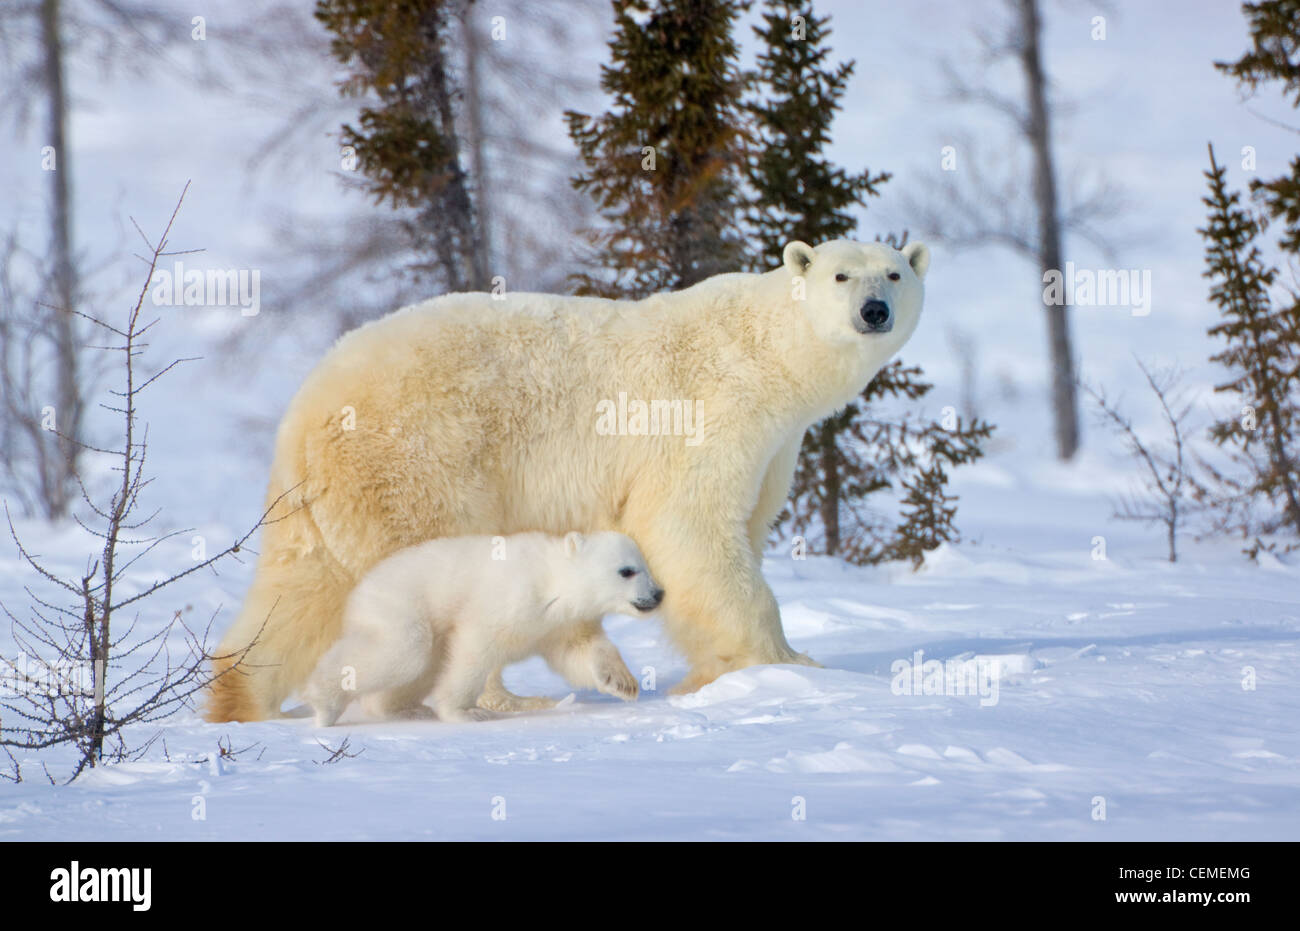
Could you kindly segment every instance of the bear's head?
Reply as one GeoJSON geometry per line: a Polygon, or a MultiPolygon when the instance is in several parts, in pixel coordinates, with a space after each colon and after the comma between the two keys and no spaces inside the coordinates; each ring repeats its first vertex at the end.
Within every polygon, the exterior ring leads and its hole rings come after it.
{"type": "Polygon", "coordinates": [[[583,590],[580,598],[590,611],[602,613],[649,613],[659,606],[665,593],[652,577],[639,546],[628,536],[615,532],[598,532],[585,535],[571,531],[564,538],[565,554],[573,570],[572,581],[583,590]]]}
{"type": "Polygon", "coordinates": [[[784,265],[791,275],[802,279],[802,292],[795,291],[817,337],[834,347],[852,347],[858,355],[877,367],[897,352],[914,332],[922,309],[924,280],[931,256],[923,242],[909,242],[900,251],[880,242],[862,243],[842,239],[828,241],[814,248],[797,240],[786,245],[783,254],[784,265]]]}

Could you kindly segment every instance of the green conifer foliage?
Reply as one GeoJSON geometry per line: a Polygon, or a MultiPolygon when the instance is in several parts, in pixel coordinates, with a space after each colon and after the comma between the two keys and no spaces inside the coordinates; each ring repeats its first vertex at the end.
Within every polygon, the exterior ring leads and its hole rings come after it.
{"type": "Polygon", "coordinates": [[[314,15],[332,34],[332,54],[350,70],[341,87],[343,94],[377,99],[377,105],[362,106],[356,124],[342,127],[342,143],[355,150],[358,164],[377,203],[416,210],[411,230],[418,245],[431,255],[424,267],[438,271],[450,291],[483,290],[489,285],[480,227],[468,177],[461,164],[455,112],[456,87],[448,53],[449,31],[456,4],[440,0],[318,0],[314,15]]]}
{"type": "MultiPolygon", "coordinates": [[[[1228,190],[1225,167],[1218,164],[1210,146],[1210,169],[1205,172],[1210,193],[1202,199],[1209,212],[1206,226],[1198,230],[1206,243],[1206,276],[1212,283],[1209,298],[1219,309],[1222,319],[1208,333],[1222,340],[1225,347],[1210,358],[1229,371],[1230,380],[1216,386],[1216,391],[1235,394],[1241,409],[1210,428],[1214,441],[1232,451],[1247,473],[1242,477],[1215,472],[1232,495],[1270,504],[1273,512],[1258,525],[1243,516],[1234,527],[1247,534],[1273,531],[1284,525],[1300,534],[1300,453],[1296,429],[1300,424],[1300,304],[1293,293],[1283,307],[1276,307],[1270,290],[1277,280],[1277,270],[1266,262],[1257,243],[1262,226],[1240,202],[1239,192],[1228,190]]],[[[1225,505],[1228,512],[1241,512],[1230,499],[1225,505]]]]}
{"type": "Polygon", "coordinates": [[[888,172],[851,174],[829,162],[823,150],[830,141],[830,128],[854,68],[853,61],[828,66],[829,17],[816,17],[807,0],[769,0],[762,11],[762,23],[753,30],[764,45],[758,59],[758,94],[746,104],[757,126],[757,147],[749,166],[749,180],[756,194],[752,222],[762,248],[757,264],[761,271],[780,264],[784,246],[793,239],[813,244],[848,236],[857,226],[851,210],[869,196],[878,196],[878,187],[890,178],[888,172]]]}
{"type": "Polygon", "coordinates": [[[612,97],[611,109],[595,117],[567,111],[568,127],[585,166],[572,183],[595,200],[606,226],[590,232],[590,270],[574,277],[577,293],[638,298],[663,290],[687,287],[713,275],[737,270],[746,263],[744,235],[738,227],[746,136],[741,102],[746,80],[737,64],[738,50],[732,34],[733,21],[749,3],[736,0],[613,0],[615,32],[610,44],[611,62],[602,67],[601,88],[612,97]]]}

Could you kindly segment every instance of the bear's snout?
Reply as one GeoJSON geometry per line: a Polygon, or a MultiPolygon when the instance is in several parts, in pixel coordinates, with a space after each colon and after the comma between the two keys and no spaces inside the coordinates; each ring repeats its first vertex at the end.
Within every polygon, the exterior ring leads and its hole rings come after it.
{"type": "Polygon", "coordinates": [[[643,612],[648,612],[654,610],[662,601],[665,593],[662,588],[655,588],[648,598],[637,599],[633,604],[639,610],[643,612]]]}
{"type": "Polygon", "coordinates": [[[878,299],[872,299],[865,302],[860,309],[860,317],[869,332],[888,332],[892,329],[893,321],[892,315],[888,304],[878,299]]]}

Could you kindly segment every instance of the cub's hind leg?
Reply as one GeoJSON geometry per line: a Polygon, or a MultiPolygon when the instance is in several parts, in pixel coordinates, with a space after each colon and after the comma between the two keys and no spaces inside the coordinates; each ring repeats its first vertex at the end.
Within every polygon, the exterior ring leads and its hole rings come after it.
{"type": "Polygon", "coordinates": [[[368,695],[362,701],[362,706],[367,714],[380,718],[431,719],[438,716],[424,701],[430,695],[438,679],[438,669],[436,664],[430,663],[428,670],[415,680],[405,685],[368,695]]]}
{"type": "Polygon", "coordinates": [[[368,713],[377,705],[384,714],[412,710],[429,691],[436,672],[430,634],[413,625],[404,630],[370,625],[348,632],[321,658],[304,692],[304,697],[315,710],[318,727],[333,724],[351,701],[361,698],[368,713]]]}

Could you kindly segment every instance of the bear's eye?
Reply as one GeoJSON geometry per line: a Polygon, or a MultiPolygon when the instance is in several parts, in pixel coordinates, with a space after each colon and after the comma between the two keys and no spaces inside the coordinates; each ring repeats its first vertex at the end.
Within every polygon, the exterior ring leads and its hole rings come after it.
{"type": "Polygon", "coordinates": [[[901,279],[900,273],[896,272],[891,272],[888,276],[889,280],[897,281],[901,279]]]}
{"type": "Polygon", "coordinates": [[[630,578],[636,575],[637,571],[631,567],[624,567],[619,570],[619,575],[624,578],[630,578]]]}
{"type": "Polygon", "coordinates": [[[837,273],[834,279],[838,282],[844,282],[848,280],[849,276],[844,273],[837,273]]]}

